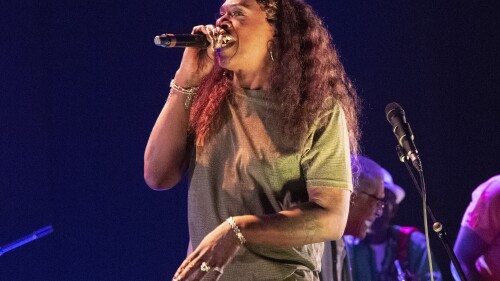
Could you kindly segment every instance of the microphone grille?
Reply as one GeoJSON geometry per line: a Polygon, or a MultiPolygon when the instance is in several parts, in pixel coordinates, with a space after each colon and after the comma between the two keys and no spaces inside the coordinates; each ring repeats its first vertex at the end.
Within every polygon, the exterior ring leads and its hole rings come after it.
{"type": "Polygon", "coordinates": [[[398,114],[404,115],[404,111],[401,106],[397,103],[396,102],[392,102],[388,104],[387,105],[385,108],[386,117],[389,122],[391,122],[391,118],[398,114]]]}
{"type": "Polygon", "coordinates": [[[160,46],[162,42],[161,41],[160,36],[155,36],[154,39],[154,43],[155,45],[160,46]]]}

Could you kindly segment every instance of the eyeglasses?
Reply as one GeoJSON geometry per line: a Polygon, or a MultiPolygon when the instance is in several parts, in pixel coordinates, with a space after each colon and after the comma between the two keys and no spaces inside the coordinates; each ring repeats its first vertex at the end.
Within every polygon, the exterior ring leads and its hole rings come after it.
{"type": "Polygon", "coordinates": [[[385,203],[384,199],[381,199],[372,194],[366,193],[368,192],[360,191],[358,192],[364,194],[377,201],[377,205],[376,206],[377,208],[375,216],[378,217],[382,216],[385,203]]]}

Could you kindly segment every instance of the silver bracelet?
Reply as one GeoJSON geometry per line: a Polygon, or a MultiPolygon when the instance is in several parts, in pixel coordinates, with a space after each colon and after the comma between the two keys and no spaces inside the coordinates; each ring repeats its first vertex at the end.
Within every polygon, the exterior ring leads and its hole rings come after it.
{"type": "Polygon", "coordinates": [[[232,217],[230,217],[225,221],[227,221],[235,233],[237,237],[241,244],[247,243],[245,238],[241,232],[239,228],[232,217]]]}
{"type": "Polygon", "coordinates": [[[186,100],[184,104],[186,110],[190,108],[193,98],[197,93],[197,91],[199,87],[196,87],[184,88],[175,84],[174,79],[172,79],[170,83],[170,88],[176,91],[185,95],[186,95],[186,100]]]}

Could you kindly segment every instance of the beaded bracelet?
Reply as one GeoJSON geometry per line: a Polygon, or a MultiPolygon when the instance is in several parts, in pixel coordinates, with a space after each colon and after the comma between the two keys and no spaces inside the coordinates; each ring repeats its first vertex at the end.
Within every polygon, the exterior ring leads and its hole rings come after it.
{"type": "Polygon", "coordinates": [[[170,83],[170,88],[176,91],[185,95],[186,95],[186,100],[184,104],[186,110],[188,110],[190,108],[192,101],[193,97],[197,94],[198,87],[196,87],[184,88],[175,84],[174,79],[172,79],[170,83]]]}
{"type": "Polygon", "coordinates": [[[245,238],[241,232],[239,228],[232,217],[230,217],[225,221],[227,221],[235,233],[237,237],[241,244],[247,243],[245,238]]]}

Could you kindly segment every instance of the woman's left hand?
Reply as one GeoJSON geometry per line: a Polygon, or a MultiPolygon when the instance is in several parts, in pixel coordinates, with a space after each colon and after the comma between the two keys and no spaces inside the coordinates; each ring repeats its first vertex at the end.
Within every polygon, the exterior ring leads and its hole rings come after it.
{"type": "Polygon", "coordinates": [[[200,280],[206,276],[205,280],[217,280],[222,273],[223,269],[232,259],[240,247],[240,242],[228,223],[224,222],[202,239],[200,244],[183,262],[174,275],[173,280],[185,281],[194,280],[200,280]]]}

